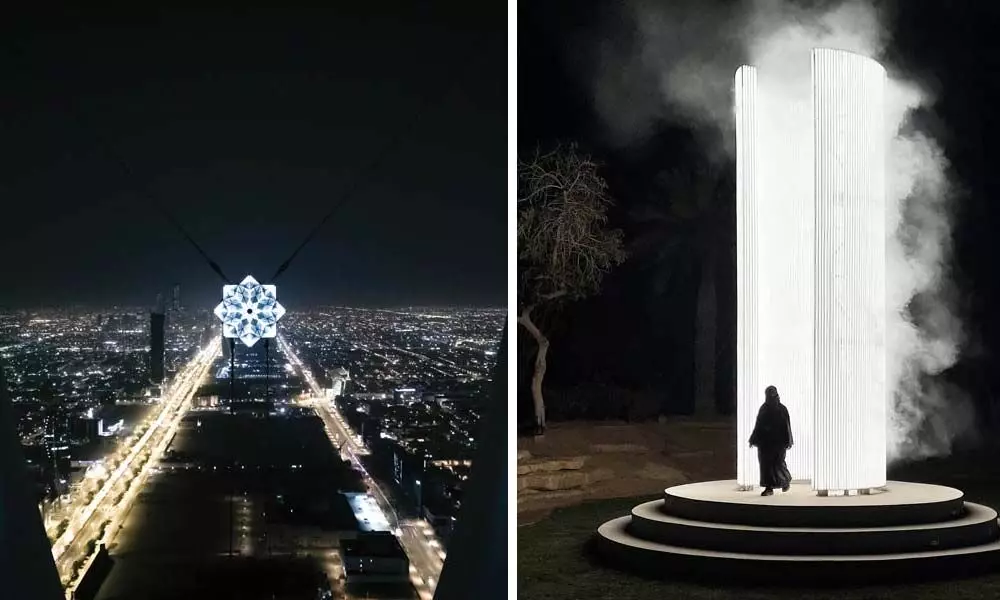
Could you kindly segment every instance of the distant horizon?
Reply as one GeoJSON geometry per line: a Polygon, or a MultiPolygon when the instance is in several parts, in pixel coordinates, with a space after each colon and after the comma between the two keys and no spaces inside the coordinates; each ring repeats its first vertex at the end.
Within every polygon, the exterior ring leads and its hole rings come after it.
{"type": "MultiPolygon", "coordinates": [[[[321,304],[301,305],[295,308],[288,308],[288,313],[325,308],[376,310],[395,310],[399,311],[465,309],[496,310],[508,310],[508,306],[493,304],[409,304],[401,305],[321,304]]],[[[52,304],[38,304],[30,306],[7,306],[0,304],[0,313],[46,310],[103,310],[110,309],[133,310],[149,310],[154,305],[132,304],[93,304],[75,303],[62,305],[52,304]]],[[[210,312],[216,305],[204,305],[201,309],[210,312]]],[[[188,305],[181,305],[185,309],[193,308],[188,305]]]]}

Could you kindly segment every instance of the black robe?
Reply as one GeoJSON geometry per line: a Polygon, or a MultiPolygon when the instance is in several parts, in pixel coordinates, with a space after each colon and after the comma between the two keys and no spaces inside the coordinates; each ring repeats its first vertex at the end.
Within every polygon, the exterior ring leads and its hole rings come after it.
{"type": "Polygon", "coordinates": [[[760,408],[754,429],[749,439],[750,445],[757,447],[760,467],[760,486],[767,488],[784,488],[791,483],[791,475],[785,461],[786,451],[793,446],[793,440],[789,414],[785,406],[778,401],[767,400],[760,408]]]}

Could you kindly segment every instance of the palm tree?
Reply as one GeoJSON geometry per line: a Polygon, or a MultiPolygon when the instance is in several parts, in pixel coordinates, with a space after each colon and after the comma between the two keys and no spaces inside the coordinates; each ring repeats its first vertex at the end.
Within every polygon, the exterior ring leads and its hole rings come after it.
{"type": "Polygon", "coordinates": [[[662,172],[656,177],[650,201],[630,213],[638,230],[630,249],[649,275],[651,291],[657,296],[670,296],[692,285],[697,285],[697,299],[695,304],[694,379],[695,383],[694,413],[701,416],[714,414],[718,408],[716,385],[717,359],[722,349],[716,343],[719,316],[718,279],[728,252],[735,252],[735,229],[732,223],[735,188],[731,160],[703,160],[688,168],[676,168],[662,172]]]}

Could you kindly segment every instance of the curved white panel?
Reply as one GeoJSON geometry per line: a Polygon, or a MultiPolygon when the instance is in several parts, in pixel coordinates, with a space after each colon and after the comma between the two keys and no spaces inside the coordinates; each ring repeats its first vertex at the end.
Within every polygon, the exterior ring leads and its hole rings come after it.
{"type": "Polygon", "coordinates": [[[735,78],[735,105],[737,152],[736,218],[737,222],[737,354],[736,359],[737,379],[737,481],[742,486],[756,486],[759,479],[759,469],[755,451],[747,446],[753,428],[758,406],[763,395],[759,380],[758,278],[757,201],[758,145],[758,119],[756,110],[757,92],[757,75],[755,67],[743,66],[737,72],[735,78]]]}
{"type": "MultiPolygon", "coordinates": [[[[784,74],[759,73],[755,67],[744,66],[736,74],[737,164],[737,421],[737,479],[742,487],[756,486],[760,478],[755,450],[746,445],[767,386],[776,385],[791,417],[795,445],[786,457],[793,479],[810,479],[812,470],[813,338],[813,251],[812,124],[809,79],[804,74],[800,85],[790,87],[784,74]]],[[[808,57],[803,57],[802,73],[808,73],[808,57]]]]}
{"type": "Polygon", "coordinates": [[[809,56],[804,53],[797,57],[789,57],[781,69],[759,71],[760,156],[759,162],[759,238],[760,364],[759,389],[756,401],[758,406],[764,401],[764,387],[775,385],[789,412],[795,444],[786,457],[793,479],[810,479],[812,472],[813,348],[814,218],[812,105],[809,72],[809,56]]]}
{"type": "Polygon", "coordinates": [[[812,53],[812,72],[815,150],[816,237],[815,244],[815,443],[813,487],[818,490],[850,490],[884,486],[886,481],[886,397],[885,206],[884,69],[875,61],[857,54],[829,49],[815,49],[812,53]]]}

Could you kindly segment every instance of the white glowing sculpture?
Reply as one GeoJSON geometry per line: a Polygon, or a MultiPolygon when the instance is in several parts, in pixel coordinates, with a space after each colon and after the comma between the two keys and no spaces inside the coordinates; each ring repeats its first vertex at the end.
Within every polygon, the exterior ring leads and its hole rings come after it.
{"type": "MultiPolygon", "coordinates": [[[[808,72],[808,55],[791,68],[803,75],[800,85],[789,85],[789,72],[762,72],[752,66],[743,66],[736,75],[738,163],[738,299],[738,406],[758,407],[763,399],[763,389],[769,384],[777,387],[789,409],[796,444],[786,457],[793,479],[810,480],[813,468],[812,438],[813,358],[813,228],[812,143],[812,116],[808,72]]],[[[747,451],[747,443],[756,415],[756,408],[738,412],[742,424],[738,429],[738,479],[744,487],[752,487],[760,479],[756,451],[747,451]]]]}
{"type": "Polygon", "coordinates": [[[759,476],[756,452],[747,445],[766,385],[776,385],[792,417],[795,446],[787,456],[793,479],[811,479],[815,490],[834,492],[868,489],[885,485],[885,385],[885,195],[884,68],[869,58],[840,50],[817,49],[812,52],[811,74],[800,87],[770,86],[766,74],[744,65],[736,73],[737,189],[737,416],[737,479],[743,487],[756,486],[759,476]]]}
{"type": "Polygon", "coordinates": [[[886,271],[885,166],[886,162],[884,89],[886,76],[883,67],[869,58],[842,51],[819,49],[812,52],[813,96],[817,158],[815,163],[816,215],[815,393],[814,428],[815,449],[813,487],[820,490],[849,490],[884,486],[886,481],[886,271]]]}
{"type": "Polygon", "coordinates": [[[736,365],[737,375],[737,479],[740,486],[751,487],[759,481],[759,467],[755,455],[748,446],[756,415],[752,408],[759,400],[762,385],[759,379],[759,332],[758,305],[759,257],[757,228],[758,148],[758,117],[756,112],[757,88],[756,68],[744,65],[737,71],[735,83],[735,107],[737,151],[737,185],[736,189],[737,237],[736,269],[737,273],[737,341],[736,365]]]}
{"type": "Polygon", "coordinates": [[[286,311],[276,300],[276,285],[260,285],[253,277],[248,275],[239,285],[223,285],[223,300],[213,311],[223,324],[223,336],[229,338],[238,338],[249,348],[262,338],[272,338],[276,336],[276,324],[286,311]]]}

